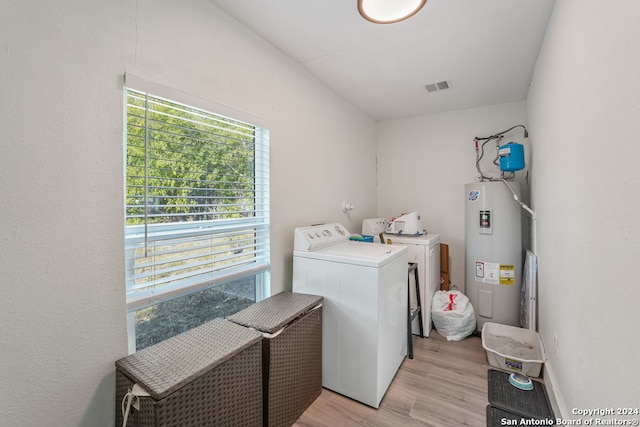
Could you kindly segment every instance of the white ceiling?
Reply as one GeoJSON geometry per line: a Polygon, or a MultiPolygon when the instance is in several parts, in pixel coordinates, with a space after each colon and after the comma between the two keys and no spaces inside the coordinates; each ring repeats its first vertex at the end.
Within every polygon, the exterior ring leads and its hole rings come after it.
{"type": "Polygon", "coordinates": [[[343,97],[376,120],[381,120],[525,100],[536,59],[555,0],[430,0],[418,14],[403,22],[383,25],[370,23],[359,16],[356,0],[209,0],[290,57],[343,97]],[[425,84],[447,80],[452,88],[443,91],[427,92],[425,84]]]}

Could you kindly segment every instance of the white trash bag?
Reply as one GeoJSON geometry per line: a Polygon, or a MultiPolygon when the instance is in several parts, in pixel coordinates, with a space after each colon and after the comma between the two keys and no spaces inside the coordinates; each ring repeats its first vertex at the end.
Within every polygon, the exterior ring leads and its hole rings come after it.
{"type": "Polygon", "coordinates": [[[451,341],[458,341],[462,340],[470,335],[474,332],[476,325],[475,313],[468,297],[458,291],[436,291],[433,298],[432,309],[432,320],[435,327],[439,334],[451,341]]]}

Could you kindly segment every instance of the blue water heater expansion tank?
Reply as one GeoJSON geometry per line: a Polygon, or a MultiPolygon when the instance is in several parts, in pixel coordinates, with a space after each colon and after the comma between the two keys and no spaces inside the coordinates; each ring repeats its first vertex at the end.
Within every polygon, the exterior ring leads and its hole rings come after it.
{"type": "Polygon", "coordinates": [[[512,172],[521,170],[525,168],[524,151],[523,145],[515,142],[510,142],[498,148],[498,153],[500,157],[499,163],[501,171],[512,172]]]}

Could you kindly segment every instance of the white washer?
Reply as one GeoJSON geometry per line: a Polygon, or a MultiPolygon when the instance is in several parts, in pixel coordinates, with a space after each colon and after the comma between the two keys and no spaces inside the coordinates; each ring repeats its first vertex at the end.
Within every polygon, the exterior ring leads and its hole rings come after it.
{"type": "MultiPolygon", "coordinates": [[[[414,236],[387,234],[383,234],[385,240],[393,245],[402,245],[408,247],[409,262],[418,264],[419,285],[421,300],[421,313],[423,321],[424,336],[428,337],[432,328],[432,319],[431,315],[433,296],[440,287],[440,236],[437,234],[429,234],[414,236]]],[[[415,305],[415,286],[413,282],[413,275],[410,276],[411,284],[411,302],[415,305]]],[[[419,333],[418,319],[414,319],[412,326],[412,330],[415,335],[419,333]]]]}
{"type": "Polygon", "coordinates": [[[294,234],[293,291],[323,296],[323,318],[322,383],[324,387],[368,405],[377,408],[406,354],[407,346],[406,326],[407,314],[407,275],[408,251],[406,247],[349,241],[350,233],[339,223],[297,228],[294,234]]]}

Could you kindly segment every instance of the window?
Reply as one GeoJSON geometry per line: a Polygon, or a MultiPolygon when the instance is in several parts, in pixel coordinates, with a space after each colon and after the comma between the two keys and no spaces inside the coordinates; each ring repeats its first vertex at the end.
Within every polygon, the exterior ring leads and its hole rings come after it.
{"type": "Polygon", "coordinates": [[[225,317],[261,299],[268,286],[269,244],[269,163],[268,130],[135,90],[125,88],[125,150],[126,154],[125,203],[125,250],[127,307],[129,314],[129,345],[132,352],[180,333],[216,317],[225,317]]]}

